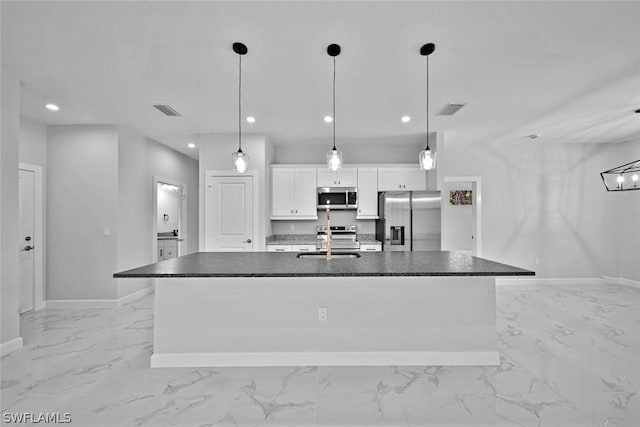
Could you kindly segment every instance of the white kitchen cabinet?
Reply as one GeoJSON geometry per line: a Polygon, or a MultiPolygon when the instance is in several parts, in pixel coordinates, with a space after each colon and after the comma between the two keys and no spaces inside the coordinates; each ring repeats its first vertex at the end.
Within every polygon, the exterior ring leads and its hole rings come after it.
{"type": "Polygon", "coordinates": [[[360,244],[360,251],[363,252],[371,251],[375,251],[377,252],[382,251],[382,244],[380,243],[368,243],[364,244],[360,244]]]}
{"type": "Polygon", "coordinates": [[[272,168],[272,217],[278,217],[282,216],[287,217],[293,215],[294,197],[294,169],[282,169],[272,168]]]}
{"type": "Polygon", "coordinates": [[[357,187],[358,181],[357,168],[342,168],[335,171],[324,168],[317,168],[317,187],[357,187]]]}
{"type": "Polygon", "coordinates": [[[175,239],[159,239],[157,244],[158,252],[158,262],[161,261],[177,257],[178,247],[178,241],[175,239]]]}
{"type": "Polygon", "coordinates": [[[315,168],[295,169],[294,185],[295,189],[294,206],[294,211],[296,216],[305,217],[311,217],[317,220],[317,180],[315,168]]]}
{"type": "Polygon", "coordinates": [[[358,207],[356,217],[356,219],[378,219],[378,169],[374,167],[357,169],[358,195],[358,207]]]}
{"type": "Polygon", "coordinates": [[[292,245],[291,248],[293,252],[313,252],[317,250],[316,245],[302,244],[304,245],[292,245]]]}
{"type": "Polygon", "coordinates": [[[275,244],[267,245],[267,252],[312,252],[316,251],[316,245],[309,245],[305,244],[301,245],[291,245],[275,244]]]}
{"type": "Polygon", "coordinates": [[[426,190],[427,178],[426,171],[416,168],[392,167],[387,168],[378,168],[378,191],[422,191],[426,190]]]}
{"type": "Polygon", "coordinates": [[[266,248],[267,252],[290,252],[293,250],[292,249],[291,245],[284,245],[278,244],[276,245],[267,245],[266,248]]]}
{"type": "Polygon", "coordinates": [[[276,168],[275,166],[272,170],[272,210],[271,219],[275,220],[294,219],[317,219],[317,185],[316,168],[276,168]]]}

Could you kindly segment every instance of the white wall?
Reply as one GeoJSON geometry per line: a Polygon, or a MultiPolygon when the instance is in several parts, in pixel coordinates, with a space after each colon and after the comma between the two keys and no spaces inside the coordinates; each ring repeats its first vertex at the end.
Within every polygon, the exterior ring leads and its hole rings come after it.
{"type": "MultiPolygon", "coordinates": [[[[391,163],[418,163],[418,153],[424,148],[424,136],[418,135],[410,135],[408,136],[393,136],[384,138],[348,139],[341,140],[337,139],[337,147],[343,154],[343,160],[345,164],[357,164],[370,163],[374,164],[391,163]]],[[[332,148],[330,140],[327,136],[326,140],[316,141],[302,141],[298,145],[274,145],[273,164],[321,164],[326,162],[326,153],[332,148]]]]}
{"type": "MultiPolygon", "coordinates": [[[[326,212],[319,212],[318,220],[276,220],[272,221],[273,234],[317,234],[316,226],[320,225],[326,225],[326,212]]],[[[356,220],[356,210],[347,210],[343,211],[337,210],[331,210],[331,225],[358,225],[358,234],[375,234],[375,220],[356,220]]]]}
{"type": "Polygon", "coordinates": [[[19,158],[20,162],[43,166],[43,173],[46,173],[47,141],[47,127],[45,124],[33,121],[20,116],[20,129],[19,158]]]}
{"type": "MultiPolygon", "coordinates": [[[[206,171],[232,171],[231,155],[238,149],[238,134],[201,134],[198,139],[199,152],[200,194],[200,250],[203,251],[205,247],[205,240],[204,236],[205,230],[205,192],[208,186],[204,181],[206,171]]],[[[268,138],[261,134],[248,134],[243,136],[242,150],[250,156],[249,171],[257,171],[259,199],[258,209],[262,217],[257,232],[254,236],[254,241],[258,243],[256,250],[265,250],[266,232],[271,229],[269,224],[270,192],[267,187],[269,170],[267,159],[272,157],[271,144],[268,138]]]]}
{"type": "Polygon", "coordinates": [[[4,344],[17,342],[20,338],[19,323],[19,280],[18,257],[19,240],[18,231],[18,172],[19,150],[19,107],[20,103],[19,88],[19,82],[13,71],[3,59],[2,63],[0,112],[1,122],[0,164],[0,296],[1,323],[0,328],[0,343],[4,344]]]}
{"type": "Polygon", "coordinates": [[[47,300],[87,299],[115,299],[117,295],[116,281],[112,277],[117,267],[118,213],[118,131],[116,126],[108,125],[89,126],[52,126],[48,127],[47,174],[47,280],[47,300]],[[109,228],[110,236],[103,236],[103,228],[109,228]]]}
{"type": "MultiPolygon", "coordinates": [[[[635,191],[609,192],[606,197],[606,202],[610,209],[617,211],[616,223],[618,228],[618,252],[616,257],[618,261],[618,276],[623,278],[640,281],[640,189],[635,191]]],[[[640,140],[619,145],[617,152],[617,160],[613,163],[607,169],[640,159],[640,140]]]]}
{"type": "Polygon", "coordinates": [[[615,228],[616,214],[611,207],[609,196],[603,189],[599,173],[616,163],[616,146],[604,144],[546,144],[542,142],[528,141],[496,144],[465,145],[447,144],[447,161],[439,166],[445,168],[445,176],[482,176],[482,257],[535,270],[538,277],[597,277],[617,274],[616,249],[618,245],[618,235],[615,228]],[[541,264],[534,264],[537,256],[541,264]]]}
{"type": "MultiPolygon", "coordinates": [[[[118,131],[118,157],[119,203],[118,210],[119,224],[117,266],[118,271],[152,263],[153,240],[158,236],[153,236],[153,194],[155,190],[153,180],[154,176],[159,176],[186,184],[187,198],[187,208],[186,253],[198,251],[198,162],[193,159],[126,128],[120,127],[118,131]]],[[[122,297],[151,285],[151,279],[118,279],[118,297],[122,297]]]]}

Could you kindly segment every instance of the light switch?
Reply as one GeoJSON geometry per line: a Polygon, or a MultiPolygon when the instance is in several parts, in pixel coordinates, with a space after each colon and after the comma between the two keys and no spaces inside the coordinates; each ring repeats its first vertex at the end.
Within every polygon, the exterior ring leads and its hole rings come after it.
{"type": "Polygon", "coordinates": [[[104,227],[103,230],[103,236],[108,237],[110,236],[110,228],[108,227],[104,227]]]}

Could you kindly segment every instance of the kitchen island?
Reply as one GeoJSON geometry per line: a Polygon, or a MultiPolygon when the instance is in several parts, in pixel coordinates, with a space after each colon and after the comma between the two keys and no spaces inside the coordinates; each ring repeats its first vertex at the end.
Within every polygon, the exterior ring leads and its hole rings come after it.
{"type": "Polygon", "coordinates": [[[532,276],[534,272],[455,252],[429,252],[385,252],[361,253],[359,258],[335,259],[300,259],[293,253],[224,253],[220,252],[196,253],[114,274],[116,278],[155,278],[154,347],[151,367],[333,365],[494,365],[499,363],[496,342],[495,276],[532,276]]]}

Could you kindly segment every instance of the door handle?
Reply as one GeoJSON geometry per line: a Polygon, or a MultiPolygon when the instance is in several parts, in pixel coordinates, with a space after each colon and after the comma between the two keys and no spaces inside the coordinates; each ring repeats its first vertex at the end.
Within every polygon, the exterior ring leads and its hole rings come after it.
{"type": "Polygon", "coordinates": [[[250,243],[253,241],[250,239],[248,239],[242,242],[246,243],[250,243]]]}
{"type": "Polygon", "coordinates": [[[30,246],[26,246],[21,250],[26,251],[30,251],[34,249],[34,247],[30,246]]]}

